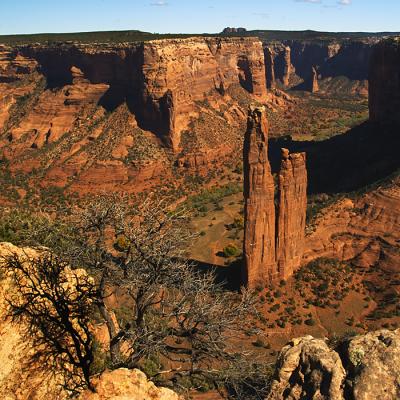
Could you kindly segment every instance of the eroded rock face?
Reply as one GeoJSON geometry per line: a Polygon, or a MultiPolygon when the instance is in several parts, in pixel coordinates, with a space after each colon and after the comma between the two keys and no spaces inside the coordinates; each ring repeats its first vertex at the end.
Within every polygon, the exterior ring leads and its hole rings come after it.
{"type": "Polygon", "coordinates": [[[268,157],[268,124],[264,107],[254,107],[249,110],[247,131],[245,136],[244,149],[244,181],[245,215],[244,250],[245,264],[243,274],[244,283],[251,287],[268,282],[276,277],[275,244],[275,228],[274,182],[268,157]]]}
{"type": "Polygon", "coordinates": [[[302,399],[329,400],[339,400],[343,398],[342,384],[346,375],[339,354],[329,348],[324,340],[315,339],[311,336],[307,336],[303,338],[294,339],[286,346],[282,349],[277,361],[275,378],[272,384],[271,392],[266,400],[281,400],[285,399],[298,400],[302,399]]]}
{"type": "Polygon", "coordinates": [[[381,42],[375,46],[371,58],[369,76],[369,99],[370,119],[373,121],[400,124],[400,116],[399,112],[400,102],[400,78],[399,74],[400,62],[400,39],[391,39],[386,41],[381,42]]]}
{"type": "Polygon", "coordinates": [[[79,398],[81,400],[181,400],[183,399],[170,389],[156,387],[152,382],[148,380],[145,374],[139,370],[131,370],[122,368],[112,371],[107,371],[94,381],[95,393],[88,391],[84,392],[79,398]]]}
{"type": "Polygon", "coordinates": [[[276,244],[278,272],[281,279],[287,279],[301,264],[304,249],[306,220],[307,198],[307,181],[306,158],[305,153],[301,153],[289,154],[288,149],[282,149],[282,159],[278,185],[279,194],[278,213],[277,244],[276,244]]]}
{"type": "Polygon", "coordinates": [[[392,331],[380,330],[346,340],[335,350],[330,349],[325,341],[308,336],[299,339],[295,339],[282,349],[276,365],[276,371],[271,390],[267,400],[300,399],[337,400],[353,399],[358,400],[368,400],[373,399],[392,400],[400,398],[400,330],[392,331]]]}
{"type": "Polygon", "coordinates": [[[190,38],[184,39],[151,41],[144,44],[144,50],[143,73],[144,77],[143,98],[147,123],[155,130],[159,131],[161,135],[174,149],[178,149],[180,141],[180,133],[188,126],[190,114],[194,112],[194,102],[204,100],[205,95],[211,91],[218,91],[223,95],[225,90],[232,84],[239,83],[250,93],[261,100],[266,97],[265,67],[261,42],[253,38],[190,38]]]}
{"type": "Polygon", "coordinates": [[[353,394],[354,400],[368,400],[372,398],[385,400],[396,399],[400,398],[400,330],[393,331],[383,330],[369,333],[352,339],[345,347],[343,358],[345,363],[348,362],[346,366],[349,378],[348,387],[348,391],[353,394]]]}
{"type": "Polygon", "coordinates": [[[300,264],[303,256],[307,201],[307,173],[304,153],[290,155],[288,149],[282,149],[282,162],[278,186],[279,194],[277,207],[275,204],[275,185],[268,157],[268,125],[264,107],[251,107],[248,116],[248,125],[244,145],[244,186],[245,208],[244,257],[243,282],[251,287],[268,283],[277,279],[287,279],[300,264]]]}

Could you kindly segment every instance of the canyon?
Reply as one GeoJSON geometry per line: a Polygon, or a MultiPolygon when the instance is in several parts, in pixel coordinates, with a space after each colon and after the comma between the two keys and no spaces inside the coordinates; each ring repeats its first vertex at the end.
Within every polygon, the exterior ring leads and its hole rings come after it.
{"type": "Polygon", "coordinates": [[[352,41],[273,41],[247,37],[210,37],[158,40],[128,43],[74,43],[1,45],[0,50],[0,138],[1,158],[7,170],[2,174],[23,180],[24,186],[12,185],[6,193],[19,193],[13,198],[37,197],[35,182],[39,181],[41,189],[81,195],[111,189],[135,193],[153,188],[161,182],[176,181],[176,165],[185,174],[206,173],[229,159],[234,160],[240,153],[248,106],[255,101],[265,105],[275,114],[294,111],[297,101],[281,90],[294,89],[325,92],[343,90],[347,84],[349,92],[365,96],[367,91],[367,64],[375,39],[352,41]],[[342,74],[351,84],[336,81],[342,74]]]}
{"type": "MultiPolygon", "coordinates": [[[[369,384],[369,375],[388,382],[387,392],[393,394],[398,354],[397,332],[365,333],[383,327],[394,329],[400,325],[400,182],[399,169],[400,43],[396,38],[385,39],[271,40],[226,31],[226,37],[174,38],[127,43],[69,43],[0,45],[0,204],[12,208],[21,205],[39,210],[66,210],[93,194],[116,192],[135,196],[132,201],[139,203],[154,193],[192,212],[189,229],[195,236],[187,257],[201,268],[210,268],[235,291],[242,283],[255,290],[258,316],[243,342],[268,360],[275,360],[276,352],[292,337],[313,334],[290,342],[280,353],[269,399],[302,398],[311,394],[319,398],[346,398],[348,392],[362,400],[369,391],[384,396],[369,384]],[[303,112],[316,130],[327,123],[326,116],[343,124],[332,136],[311,136],[299,115],[303,112]],[[328,346],[323,337],[333,338],[350,330],[362,335],[346,341],[346,349],[328,346]],[[342,109],[335,105],[345,101],[349,115],[362,108],[363,116],[347,125],[340,120],[342,109]],[[373,355],[348,364],[346,359],[361,352],[373,355]],[[383,359],[389,363],[392,374],[387,372],[383,359]],[[367,373],[359,373],[358,365],[363,365],[367,373]],[[291,125],[300,131],[292,136],[291,125]],[[283,120],[288,127],[278,131],[283,120]]],[[[44,396],[41,389],[34,393],[43,377],[23,368],[24,353],[17,355],[11,350],[22,348],[21,332],[3,320],[1,324],[0,356],[8,360],[0,377],[0,391],[13,394],[19,381],[33,382],[34,390],[24,383],[16,393],[17,398],[44,396]]],[[[95,385],[105,398],[143,391],[143,396],[178,399],[172,391],[157,388],[139,372],[121,369],[96,377],[95,385]]],[[[10,244],[0,244],[0,251],[19,250],[10,244]]],[[[98,399],[98,394],[84,393],[82,399],[98,399]]]]}
{"type": "Polygon", "coordinates": [[[320,78],[327,81],[327,86],[336,77],[343,76],[350,80],[359,82],[359,86],[356,90],[361,94],[366,95],[368,90],[366,82],[368,81],[369,63],[373,48],[378,41],[375,37],[362,40],[325,40],[313,41],[289,40],[281,42],[277,42],[264,40],[263,44],[267,65],[273,66],[274,75],[269,72],[270,80],[273,86],[277,82],[285,87],[287,87],[303,89],[302,82],[312,82],[315,69],[320,77],[320,78]]]}

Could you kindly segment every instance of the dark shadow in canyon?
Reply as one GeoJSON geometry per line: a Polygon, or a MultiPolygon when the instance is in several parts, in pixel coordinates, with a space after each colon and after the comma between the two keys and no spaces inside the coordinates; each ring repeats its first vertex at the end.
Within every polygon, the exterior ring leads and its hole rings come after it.
{"type": "Polygon", "coordinates": [[[307,166],[309,183],[308,188],[309,194],[322,193],[343,193],[359,190],[373,183],[386,177],[400,168],[400,157],[399,153],[400,137],[400,127],[369,122],[365,122],[344,134],[336,136],[324,141],[294,141],[289,138],[283,138],[271,139],[269,143],[269,156],[273,172],[278,172],[280,164],[280,148],[286,148],[293,152],[305,151],[307,155],[307,166]]]}
{"type": "Polygon", "coordinates": [[[205,273],[210,271],[215,274],[216,282],[222,285],[226,289],[232,291],[239,291],[242,283],[241,275],[243,259],[238,259],[225,266],[221,266],[208,263],[196,260],[189,260],[194,269],[205,273]]]}

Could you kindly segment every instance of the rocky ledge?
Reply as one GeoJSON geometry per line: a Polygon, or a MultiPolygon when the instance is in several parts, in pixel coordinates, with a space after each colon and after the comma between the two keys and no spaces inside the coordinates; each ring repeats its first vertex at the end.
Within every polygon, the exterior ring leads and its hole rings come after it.
{"type": "Polygon", "coordinates": [[[310,336],[292,340],[288,345],[283,348],[278,358],[275,375],[270,393],[266,400],[281,400],[285,399],[296,400],[304,399],[327,400],[369,400],[373,399],[390,400],[400,399],[400,329],[395,331],[381,330],[342,340],[330,348],[325,340],[314,338],[310,336]]]}

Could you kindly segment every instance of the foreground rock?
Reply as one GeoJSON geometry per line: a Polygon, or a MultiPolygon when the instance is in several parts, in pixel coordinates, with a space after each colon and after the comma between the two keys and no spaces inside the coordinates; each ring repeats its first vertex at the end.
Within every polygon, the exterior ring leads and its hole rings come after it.
{"type": "Polygon", "coordinates": [[[325,341],[308,336],[299,339],[295,339],[282,349],[277,364],[275,378],[272,384],[272,388],[267,400],[296,399],[311,399],[342,400],[346,399],[365,400],[373,399],[392,400],[400,398],[400,330],[393,331],[382,330],[349,339],[340,344],[336,350],[330,349],[325,341]]]}
{"type": "MultiPolygon", "coordinates": [[[[44,371],[32,362],[30,356],[32,349],[32,345],[27,339],[22,326],[17,324],[13,324],[7,317],[7,306],[6,297],[14,294],[12,285],[8,278],[1,279],[0,294],[0,398],[4,399],[21,400],[32,399],[30,400],[53,399],[62,400],[68,398],[67,393],[62,390],[60,386],[62,381],[61,377],[54,374],[50,371],[44,371]]],[[[20,248],[8,243],[0,243],[0,264],[3,257],[11,256],[11,254],[17,254],[22,257],[34,257],[38,254],[33,250],[28,248],[20,248]]]]}
{"type": "Polygon", "coordinates": [[[122,368],[117,370],[104,372],[100,377],[95,380],[94,384],[96,393],[86,391],[80,396],[79,400],[179,400],[183,399],[170,389],[156,387],[153,383],[149,381],[144,373],[139,370],[131,370],[122,368]]]}

